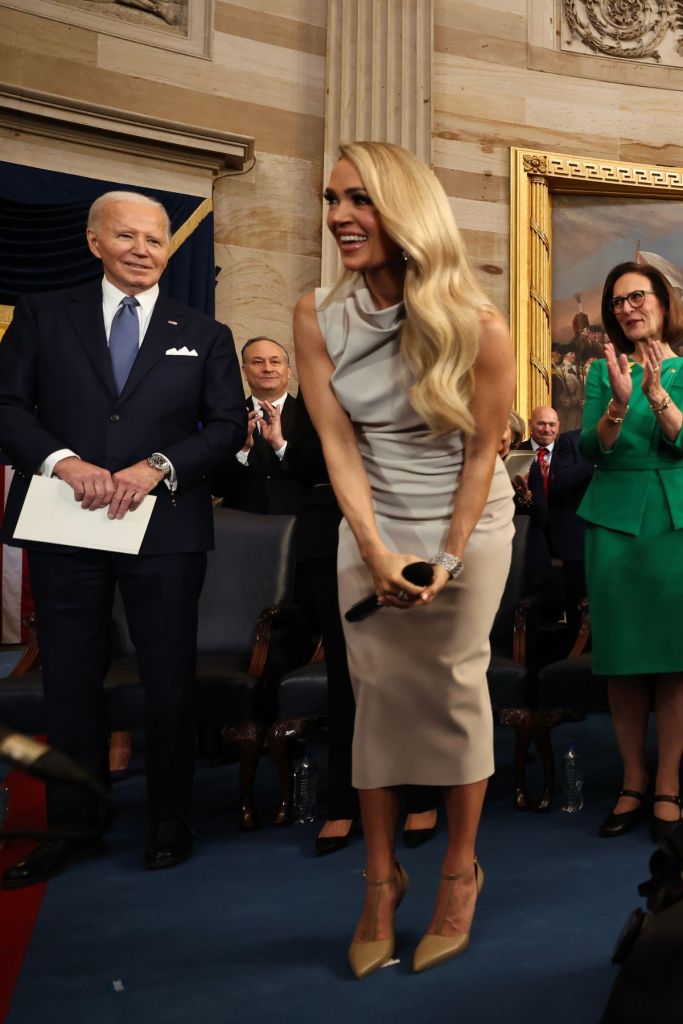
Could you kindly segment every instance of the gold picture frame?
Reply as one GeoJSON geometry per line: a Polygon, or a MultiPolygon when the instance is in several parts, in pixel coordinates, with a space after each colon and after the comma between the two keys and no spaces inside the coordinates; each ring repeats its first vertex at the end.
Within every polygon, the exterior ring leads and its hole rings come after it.
{"type": "Polygon", "coordinates": [[[12,320],[14,312],[14,307],[7,305],[0,305],[0,343],[4,335],[12,320]]]}
{"type": "Polygon", "coordinates": [[[552,197],[554,193],[569,193],[668,199],[683,198],[683,168],[678,168],[576,156],[523,148],[511,147],[510,309],[511,330],[517,356],[517,409],[526,417],[534,406],[550,404],[551,387],[552,231],[552,197]]]}

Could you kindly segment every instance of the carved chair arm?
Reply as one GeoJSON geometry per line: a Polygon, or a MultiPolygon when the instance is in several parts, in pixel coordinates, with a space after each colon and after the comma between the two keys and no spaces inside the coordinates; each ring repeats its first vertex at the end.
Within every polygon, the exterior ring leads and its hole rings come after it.
{"type": "Polygon", "coordinates": [[[31,614],[23,619],[22,624],[28,629],[28,640],[27,645],[20,659],[14,667],[10,675],[12,677],[19,677],[40,666],[40,653],[37,634],[35,614],[31,614]]]}
{"type": "Polygon", "coordinates": [[[580,627],[574,645],[569,653],[568,657],[574,657],[583,654],[590,638],[591,634],[591,627],[589,607],[587,598],[583,598],[579,604],[579,609],[581,613],[581,618],[580,627]]]}

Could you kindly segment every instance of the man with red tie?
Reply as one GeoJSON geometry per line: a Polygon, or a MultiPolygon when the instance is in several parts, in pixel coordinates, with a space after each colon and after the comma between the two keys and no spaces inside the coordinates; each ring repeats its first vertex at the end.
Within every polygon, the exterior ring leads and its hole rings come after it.
{"type": "Polygon", "coordinates": [[[533,409],[529,422],[530,438],[517,445],[517,450],[527,450],[536,452],[536,458],[526,476],[516,476],[512,482],[515,489],[514,501],[516,513],[531,516],[531,522],[527,545],[527,585],[534,590],[550,582],[553,576],[549,528],[549,514],[547,501],[548,477],[556,439],[559,429],[559,420],[556,411],[551,406],[540,406],[533,409]]]}
{"type": "MultiPolygon", "coordinates": [[[[540,472],[543,494],[547,495],[547,483],[554,446],[559,430],[559,420],[557,412],[551,406],[539,406],[533,410],[529,421],[530,437],[517,446],[518,450],[531,450],[537,453],[536,463],[540,472]]],[[[517,477],[514,482],[518,504],[525,505],[531,505],[534,499],[532,486],[534,465],[527,478],[517,477]]]]}

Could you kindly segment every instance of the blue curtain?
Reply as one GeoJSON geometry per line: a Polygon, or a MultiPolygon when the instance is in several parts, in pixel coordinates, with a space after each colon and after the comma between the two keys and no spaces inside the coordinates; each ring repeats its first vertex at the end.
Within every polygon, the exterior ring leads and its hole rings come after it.
{"type": "MultiPolygon", "coordinates": [[[[90,253],[85,237],[88,208],[96,197],[107,191],[122,189],[143,192],[163,203],[170,215],[172,231],[176,231],[192,214],[204,200],[198,197],[71,175],[0,161],[0,304],[14,305],[19,295],[77,286],[102,277],[102,264],[90,253]]],[[[213,316],[215,307],[215,271],[213,237],[213,216],[209,215],[199,225],[170,260],[159,285],[166,293],[194,308],[213,316]]]]}

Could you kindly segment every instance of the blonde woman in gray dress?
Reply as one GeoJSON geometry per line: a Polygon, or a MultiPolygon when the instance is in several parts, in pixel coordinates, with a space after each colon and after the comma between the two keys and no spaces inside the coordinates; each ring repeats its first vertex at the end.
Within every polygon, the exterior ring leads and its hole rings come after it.
{"type": "Polygon", "coordinates": [[[476,900],[485,876],[476,859],[475,843],[487,781],[493,770],[492,716],[486,681],[489,652],[488,636],[508,572],[513,529],[511,487],[497,452],[512,403],[516,376],[508,328],[473,279],[446,195],[432,172],[409,152],[391,144],[360,142],[343,145],[327,189],[328,225],[337,242],[344,271],[334,290],[321,289],[301,299],[295,311],[295,343],[301,388],[323,446],[332,482],[343,512],[338,563],[341,611],[373,591],[383,609],[361,622],[344,622],[350,670],[357,707],[353,747],[353,783],[359,793],[367,855],[365,904],[349,950],[349,962],[358,978],[384,965],[394,954],[394,915],[409,881],[394,852],[399,787],[404,784],[443,786],[448,820],[448,841],[433,917],[415,953],[414,969],[419,971],[462,953],[467,946],[476,900]],[[401,570],[412,561],[434,561],[433,582],[422,587],[408,583],[401,570]]]}

